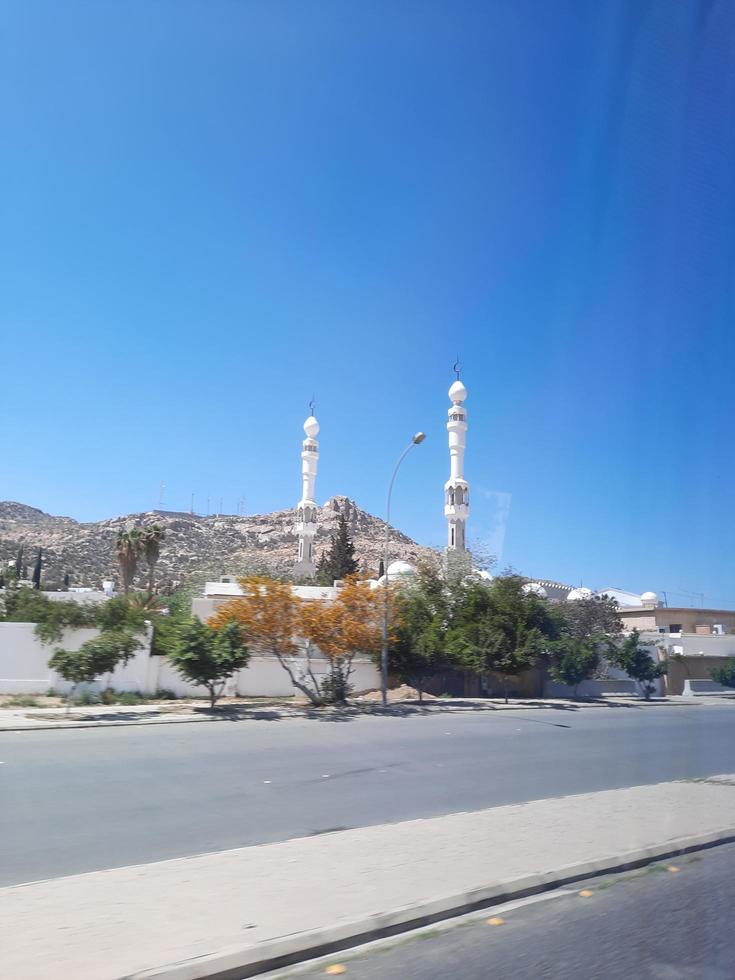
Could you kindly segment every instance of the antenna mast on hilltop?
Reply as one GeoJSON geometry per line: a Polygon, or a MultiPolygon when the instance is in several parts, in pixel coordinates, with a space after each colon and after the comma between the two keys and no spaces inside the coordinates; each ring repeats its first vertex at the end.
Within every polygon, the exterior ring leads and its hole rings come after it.
{"type": "Polygon", "coordinates": [[[159,509],[163,509],[165,500],[165,482],[161,480],[159,488],[159,498],[158,505],[159,509]]]}

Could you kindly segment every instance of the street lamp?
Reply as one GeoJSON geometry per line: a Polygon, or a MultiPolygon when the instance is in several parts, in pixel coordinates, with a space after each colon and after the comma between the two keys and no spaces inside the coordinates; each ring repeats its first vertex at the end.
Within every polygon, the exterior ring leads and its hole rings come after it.
{"type": "Polygon", "coordinates": [[[383,706],[387,706],[388,660],[389,591],[388,562],[388,553],[390,518],[391,500],[393,485],[399,468],[404,459],[413,447],[424,441],[425,433],[417,432],[397,460],[388,486],[383,556],[384,574],[383,573],[384,599],[381,660],[381,690],[383,706]]]}

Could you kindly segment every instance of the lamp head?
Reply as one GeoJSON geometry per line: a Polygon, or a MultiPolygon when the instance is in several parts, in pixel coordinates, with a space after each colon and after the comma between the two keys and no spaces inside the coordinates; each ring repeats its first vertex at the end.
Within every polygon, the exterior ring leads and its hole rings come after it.
{"type": "Polygon", "coordinates": [[[424,441],[426,437],[424,432],[417,432],[414,436],[412,440],[413,444],[417,445],[424,441]]]}

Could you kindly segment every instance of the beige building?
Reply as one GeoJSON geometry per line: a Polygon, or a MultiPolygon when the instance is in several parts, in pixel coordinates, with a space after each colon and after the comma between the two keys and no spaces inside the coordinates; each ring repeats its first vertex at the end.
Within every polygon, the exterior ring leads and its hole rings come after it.
{"type": "Polygon", "coordinates": [[[724,659],[735,657],[735,611],[731,610],[657,606],[650,605],[636,608],[622,606],[619,611],[625,630],[639,629],[642,641],[656,651],[657,657],[668,661],[668,672],[665,678],[666,694],[679,695],[685,692],[686,681],[711,681],[711,669],[723,664],[724,659]]]}
{"type": "Polygon", "coordinates": [[[620,616],[626,630],[654,631],[665,634],[691,634],[705,636],[735,634],[735,611],[716,609],[699,609],[686,607],[650,606],[634,607],[620,606],[620,616]]]}

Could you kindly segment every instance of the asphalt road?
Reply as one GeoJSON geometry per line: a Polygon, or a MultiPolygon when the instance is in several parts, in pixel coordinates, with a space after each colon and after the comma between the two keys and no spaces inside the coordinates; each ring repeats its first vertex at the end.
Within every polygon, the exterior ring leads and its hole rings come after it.
{"type": "MultiPolygon", "coordinates": [[[[568,980],[575,977],[604,980],[731,980],[735,975],[735,946],[732,941],[732,910],[735,899],[735,845],[727,845],[676,860],[677,873],[660,864],[619,876],[592,880],[539,901],[502,912],[503,926],[489,926],[486,915],[442,930],[428,930],[377,945],[362,954],[339,954],[329,963],[344,965],[346,980],[444,980],[458,976],[466,980],[568,980]],[[581,898],[578,891],[591,889],[592,897],[581,898]]],[[[324,977],[325,963],[281,972],[281,977],[324,977]]]]}
{"type": "Polygon", "coordinates": [[[10,884],[320,833],[325,831],[437,815],[547,797],[734,771],[735,706],[696,705],[691,707],[642,706],[563,708],[402,717],[364,717],[348,721],[299,719],[16,733],[0,735],[0,885],[10,884]]]}

